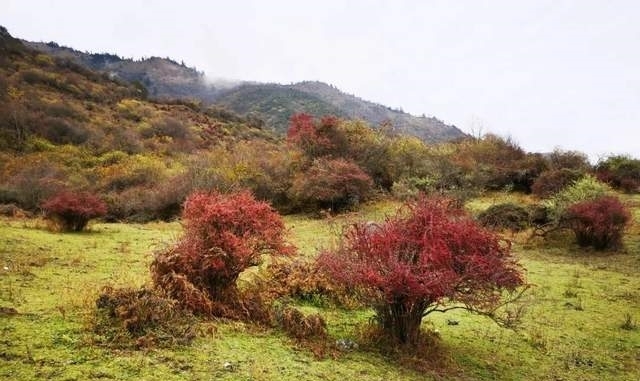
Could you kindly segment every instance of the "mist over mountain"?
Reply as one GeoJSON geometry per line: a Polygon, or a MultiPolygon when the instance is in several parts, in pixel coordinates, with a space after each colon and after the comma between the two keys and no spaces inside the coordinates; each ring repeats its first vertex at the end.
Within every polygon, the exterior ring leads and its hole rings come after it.
{"type": "Polygon", "coordinates": [[[414,116],[397,109],[364,100],[358,97],[341,91],[335,87],[319,81],[308,81],[285,85],[280,84],[214,79],[215,73],[211,73],[209,77],[203,72],[169,58],[152,57],[135,60],[108,53],[93,53],[83,52],[51,42],[47,43],[23,41],[25,45],[51,55],[68,59],[88,68],[108,73],[112,77],[144,86],[150,98],[163,99],[188,99],[200,101],[207,105],[216,104],[221,105],[236,113],[261,119],[265,122],[266,127],[280,134],[286,132],[291,115],[303,112],[318,116],[330,114],[346,118],[363,119],[373,126],[390,125],[395,132],[416,136],[428,142],[446,141],[466,136],[461,130],[434,117],[414,116]]]}

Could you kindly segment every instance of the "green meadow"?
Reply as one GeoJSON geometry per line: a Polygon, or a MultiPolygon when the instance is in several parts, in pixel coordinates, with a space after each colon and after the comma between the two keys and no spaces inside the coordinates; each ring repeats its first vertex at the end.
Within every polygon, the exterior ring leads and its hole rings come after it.
{"type": "MultiPolygon", "coordinates": [[[[365,346],[334,352],[320,359],[276,329],[267,329],[236,322],[198,320],[197,338],[189,345],[140,349],[116,349],[99,343],[91,329],[96,310],[95,300],[104,286],[138,287],[150,282],[149,267],[154,251],[174,241],[180,233],[180,223],[118,224],[95,223],[83,233],[56,233],[48,230],[43,219],[0,218],[0,379],[15,380],[248,380],[634,380],[640,377],[640,195],[623,199],[634,210],[634,222],[626,234],[624,250],[614,253],[600,253],[582,249],[571,243],[571,237],[560,235],[546,241],[531,236],[531,232],[503,234],[514,243],[513,249],[526,271],[528,281],[532,286],[523,299],[525,314],[521,325],[515,330],[501,328],[487,318],[457,311],[431,315],[422,325],[434,337],[433,360],[421,359],[421,366],[412,366],[411,354],[405,354],[402,359],[365,346]]],[[[302,255],[311,257],[335,239],[345,223],[360,220],[381,220],[399,205],[393,202],[378,202],[365,206],[360,212],[327,219],[319,219],[298,215],[285,217],[291,239],[302,255]]],[[[360,342],[363,329],[373,314],[370,310],[345,310],[302,303],[299,308],[306,312],[319,312],[327,321],[330,341],[346,339],[360,342]]],[[[472,200],[466,206],[473,214],[501,201],[529,202],[528,197],[496,193],[472,200]]]]}

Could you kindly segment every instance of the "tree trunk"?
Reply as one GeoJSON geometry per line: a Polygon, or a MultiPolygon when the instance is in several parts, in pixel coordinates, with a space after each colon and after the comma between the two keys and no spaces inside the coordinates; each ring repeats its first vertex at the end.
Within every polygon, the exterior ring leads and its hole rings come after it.
{"type": "Polygon", "coordinates": [[[417,343],[420,336],[420,328],[424,311],[429,304],[428,302],[407,303],[401,299],[397,299],[393,302],[376,308],[379,321],[382,328],[388,335],[396,340],[401,344],[413,344],[417,343]]]}

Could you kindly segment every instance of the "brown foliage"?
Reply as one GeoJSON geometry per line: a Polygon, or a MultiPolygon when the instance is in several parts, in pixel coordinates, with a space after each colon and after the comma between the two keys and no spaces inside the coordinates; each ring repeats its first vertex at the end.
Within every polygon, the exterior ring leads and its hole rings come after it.
{"type": "Polygon", "coordinates": [[[532,188],[532,193],[536,196],[542,198],[549,197],[556,193],[557,193],[567,186],[570,185],[584,176],[584,172],[566,168],[561,169],[545,171],[534,181],[532,188]]]}
{"type": "Polygon", "coordinates": [[[318,314],[305,315],[295,308],[290,307],[286,307],[280,311],[276,311],[276,321],[284,330],[289,335],[298,340],[327,338],[327,328],[325,320],[318,314]]]}
{"type": "Polygon", "coordinates": [[[356,293],[335,282],[323,272],[318,269],[315,263],[302,259],[286,260],[288,259],[273,260],[253,281],[249,287],[250,292],[261,295],[267,301],[283,300],[288,298],[303,302],[323,305],[327,304],[347,308],[357,307],[361,306],[356,293]]]}
{"type": "Polygon", "coordinates": [[[333,211],[340,211],[357,205],[361,201],[366,199],[372,190],[373,184],[371,179],[356,163],[343,159],[331,159],[321,158],[313,161],[312,166],[305,171],[297,174],[289,191],[291,198],[295,201],[304,209],[329,209],[333,211]]]}
{"type": "Polygon", "coordinates": [[[191,315],[180,308],[177,301],[168,298],[158,291],[144,288],[140,289],[116,289],[106,286],[96,301],[97,312],[93,330],[106,339],[105,344],[118,347],[148,347],[157,345],[168,346],[179,344],[188,344],[195,336],[195,326],[191,315]]]}

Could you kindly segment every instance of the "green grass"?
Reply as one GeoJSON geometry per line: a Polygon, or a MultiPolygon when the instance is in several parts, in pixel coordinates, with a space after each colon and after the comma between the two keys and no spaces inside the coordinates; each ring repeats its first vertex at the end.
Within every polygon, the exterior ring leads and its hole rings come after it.
{"type": "MultiPolygon", "coordinates": [[[[96,224],[86,233],[64,234],[48,232],[40,221],[1,219],[0,224],[0,307],[14,307],[20,314],[0,317],[0,379],[15,380],[51,379],[58,380],[110,379],[121,380],[305,380],[309,379],[340,380],[348,379],[369,380],[636,380],[640,378],[640,328],[623,329],[626,319],[640,326],[640,239],[637,221],[627,235],[625,252],[616,255],[585,252],[569,244],[551,247],[526,239],[525,234],[511,236],[516,242],[514,248],[527,271],[528,279],[534,286],[526,297],[526,314],[519,331],[501,329],[487,319],[462,312],[430,315],[424,326],[439,333],[440,362],[428,372],[413,370],[394,358],[363,348],[341,354],[336,358],[317,359],[307,350],[299,347],[279,331],[259,329],[241,323],[201,322],[197,339],[189,346],[140,350],[119,350],[96,345],[89,330],[95,299],[101,288],[108,285],[137,287],[149,281],[148,267],[154,250],[175,239],[181,230],[179,224],[96,224]],[[459,320],[459,325],[447,325],[449,319],[459,320]]],[[[292,240],[305,256],[312,256],[336,237],[342,224],[362,219],[381,219],[398,205],[388,202],[368,205],[360,212],[329,220],[292,216],[286,218],[292,240]]],[[[349,311],[303,306],[305,312],[320,312],[327,320],[332,340],[345,337],[357,340],[359,329],[373,315],[369,310],[349,311]]],[[[490,205],[496,196],[490,195],[470,203],[472,209],[490,205]]],[[[636,222],[640,216],[640,198],[626,199],[633,206],[636,222]]]]}

